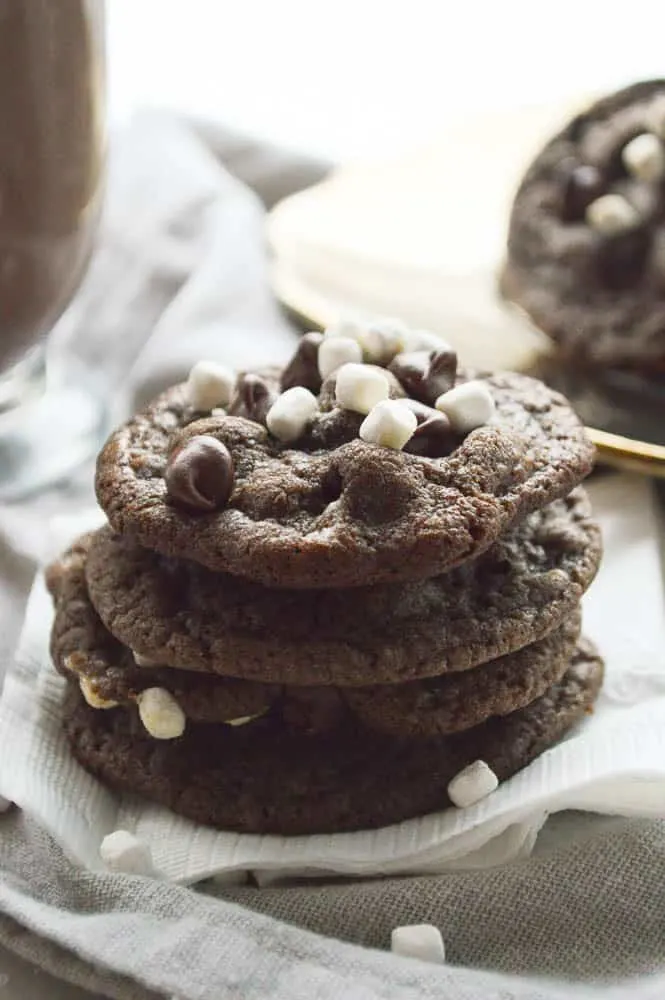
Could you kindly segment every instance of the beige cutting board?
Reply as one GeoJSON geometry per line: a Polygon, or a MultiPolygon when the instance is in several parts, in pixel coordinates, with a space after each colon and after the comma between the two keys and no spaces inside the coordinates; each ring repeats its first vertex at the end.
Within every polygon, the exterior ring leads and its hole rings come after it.
{"type": "Polygon", "coordinates": [[[497,368],[527,366],[534,352],[545,349],[545,339],[533,331],[516,312],[502,306],[496,296],[496,274],[503,255],[508,214],[513,192],[526,165],[545,140],[577,110],[569,106],[533,108],[470,118],[453,126],[429,145],[383,161],[356,163],[340,168],[327,181],[283,201],[268,217],[268,237],[273,256],[272,279],[279,300],[316,325],[323,325],[341,313],[356,312],[399,316],[412,325],[437,330],[453,343],[466,363],[497,368]]]}

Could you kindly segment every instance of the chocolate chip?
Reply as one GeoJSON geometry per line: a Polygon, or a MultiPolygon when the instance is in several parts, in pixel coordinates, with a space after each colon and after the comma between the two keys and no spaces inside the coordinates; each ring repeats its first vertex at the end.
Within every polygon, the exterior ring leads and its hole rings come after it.
{"type": "Polygon", "coordinates": [[[236,386],[234,395],[228,410],[229,415],[242,417],[264,425],[267,414],[279,394],[272,389],[266,380],[257,374],[246,373],[239,376],[236,386]]]}
{"type": "Polygon", "coordinates": [[[414,412],[419,422],[416,430],[403,450],[409,453],[429,457],[442,457],[450,454],[459,442],[459,437],[453,429],[447,416],[443,413],[418,401],[410,399],[402,402],[414,412]]]}
{"type": "Polygon", "coordinates": [[[424,403],[433,404],[441,394],[448,391],[454,384],[457,366],[457,355],[451,348],[435,351],[422,351],[405,353],[397,355],[390,364],[389,369],[396,377],[409,396],[424,403]]]}
{"type": "Polygon", "coordinates": [[[202,435],[191,439],[172,453],[168,460],[164,476],[168,495],[176,504],[198,511],[210,511],[222,508],[228,500],[233,488],[234,480],[234,469],[232,457],[225,445],[210,435],[202,435]]]}
{"type": "Polygon", "coordinates": [[[294,355],[285,368],[282,374],[280,384],[282,392],[296,386],[303,386],[314,393],[318,393],[321,387],[322,381],[318,366],[318,349],[324,338],[322,334],[315,332],[310,332],[303,335],[294,355]]]}
{"type": "Polygon", "coordinates": [[[588,206],[604,193],[605,182],[601,172],[597,167],[590,165],[568,163],[563,166],[563,186],[561,211],[564,221],[581,221],[588,206]]]}

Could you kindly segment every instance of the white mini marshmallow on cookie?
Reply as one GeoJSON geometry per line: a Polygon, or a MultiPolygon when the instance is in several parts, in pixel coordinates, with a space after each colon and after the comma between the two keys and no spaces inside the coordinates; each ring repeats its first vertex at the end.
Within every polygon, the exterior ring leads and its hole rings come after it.
{"type": "Polygon", "coordinates": [[[363,359],[362,348],[357,340],[345,337],[333,337],[323,340],[318,349],[318,369],[323,380],[332,374],[345,363],[360,363],[363,359]]]}
{"type": "Polygon", "coordinates": [[[652,133],[644,133],[637,136],[625,145],[622,151],[622,160],[629,173],[639,180],[654,183],[662,179],[665,174],[665,149],[660,139],[652,133]]]}
{"type": "Polygon", "coordinates": [[[388,318],[370,322],[361,338],[364,355],[367,362],[383,365],[387,365],[399,353],[404,351],[409,332],[405,324],[397,319],[388,318]]]}
{"type": "Polygon", "coordinates": [[[183,735],[186,725],[186,716],[177,701],[166,689],[156,687],[145,689],[136,696],[140,718],[146,730],[153,738],[165,740],[175,739],[183,735]]]}
{"type": "Polygon", "coordinates": [[[211,411],[215,408],[227,406],[231,402],[236,380],[236,375],[231,369],[212,361],[200,361],[194,365],[190,371],[187,383],[187,389],[189,400],[195,410],[206,411],[211,411]]]}
{"type": "Polygon", "coordinates": [[[95,689],[90,680],[84,676],[79,677],[79,684],[81,692],[87,704],[93,708],[103,710],[117,707],[119,702],[101,697],[95,689]]]}
{"type": "Polygon", "coordinates": [[[645,124],[648,130],[665,141],[665,94],[661,93],[655,97],[649,106],[646,115],[645,124]]]}
{"type": "Polygon", "coordinates": [[[323,332],[324,339],[342,338],[355,340],[360,343],[367,327],[360,319],[352,316],[348,316],[342,318],[326,327],[323,332]]]}
{"type": "Polygon", "coordinates": [[[452,350],[451,345],[442,337],[432,331],[426,330],[409,330],[405,341],[404,352],[433,351],[452,350]]]}
{"type": "Polygon", "coordinates": [[[590,227],[604,235],[612,235],[633,228],[639,224],[640,218],[638,211],[626,198],[618,194],[607,194],[596,199],[589,204],[585,214],[586,220],[590,227]]]}
{"type": "Polygon", "coordinates": [[[422,961],[443,964],[445,960],[445,947],[441,933],[438,928],[430,924],[422,924],[418,925],[406,925],[394,929],[391,934],[391,953],[406,957],[418,959],[422,961]]]}
{"type": "Polygon", "coordinates": [[[132,651],[133,658],[136,666],[144,668],[155,667],[159,662],[136,651],[132,651]]]}
{"type": "Polygon", "coordinates": [[[125,830],[117,830],[103,838],[100,847],[100,856],[109,871],[140,875],[155,875],[155,870],[149,846],[133,834],[125,830]]]}
{"type": "Polygon", "coordinates": [[[448,795],[452,803],[459,808],[466,808],[480,801],[496,790],[499,784],[497,776],[485,761],[477,760],[464,768],[449,782],[447,789],[448,795]]]}
{"type": "Polygon", "coordinates": [[[435,404],[436,408],[447,416],[453,429],[461,433],[468,433],[477,428],[485,425],[493,418],[495,411],[495,403],[492,395],[487,385],[479,380],[472,380],[457,386],[438,397],[435,404]]]}
{"type": "Polygon", "coordinates": [[[417,427],[417,417],[409,408],[399,401],[387,399],[377,403],[366,417],[359,430],[359,436],[364,442],[399,450],[403,448],[413,435],[417,427]]]}
{"type": "Polygon", "coordinates": [[[341,407],[362,414],[368,414],[376,404],[389,398],[390,392],[390,385],[387,377],[381,371],[363,364],[347,363],[338,370],[336,378],[335,393],[336,400],[341,407]]]}
{"type": "Polygon", "coordinates": [[[260,718],[264,713],[258,713],[252,715],[237,717],[232,719],[224,720],[225,724],[231,727],[237,728],[248,724],[256,719],[260,718]]]}
{"type": "Polygon", "coordinates": [[[286,444],[296,440],[302,435],[318,408],[317,398],[309,390],[302,386],[295,386],[288,389],[277,398],[267,413],[266,422],[268,429],[273,436],[286,444]]]}

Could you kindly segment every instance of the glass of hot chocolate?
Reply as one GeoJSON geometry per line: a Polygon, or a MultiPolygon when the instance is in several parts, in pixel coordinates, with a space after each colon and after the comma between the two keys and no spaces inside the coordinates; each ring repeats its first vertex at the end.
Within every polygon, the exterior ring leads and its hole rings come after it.
{"type": "Polygon", "coordinates": [[[12,501],[59,480],[91,454],[103,430],[103,415],[100,400],[55,374],[49,366],[49,334],[77,290],[91,255],[100,212],[105,150],[104,113],[104,0],[0,0],[0,501],[12,501]]]}

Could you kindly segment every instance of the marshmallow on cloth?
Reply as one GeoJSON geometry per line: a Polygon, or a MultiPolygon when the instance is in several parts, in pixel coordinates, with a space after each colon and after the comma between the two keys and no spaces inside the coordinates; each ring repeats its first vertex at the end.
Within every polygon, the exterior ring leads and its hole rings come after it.
{"type": "Polygon", "coordinates": [[[393,929],[391,936],[391,951],[395,954],[405,957],[415,958],[423,961],[443,964],[445,960],[445,948],[442,936],[438,928],[430,924],[421,924],[419,925],[406,925],[393,929]]]}
{"type": "Polygon", "coordinates": [[[344,365],[338,370],[335,389],[336,401],[344,408],[362,414],[368,414],[376,404],[389,398],[390,392],[389,381],[381,371],[366,365],[353,363],[349,363],[344,365]]]}
{"type": "Polygon", "coordinates": [[[188,397],[195,410],[209,411],[217,407],[225,407],[230,403],[234,388],[236,379],[235,373],[227,367],[211,361],[202,360],[195,364],[190,371],[187,384],[188,397]]]}
{"type": "Polygon", "coordinates": [[[100,847],[100,857],[110,871],[141,875],[152,875],[156,874],[150,849],[146,843],[128,831],[124,830],[117,830],[103,838],[100,847]]]}
{"type": "Polygon", "coordinates": [[[360,438],[365,442],[399,450],[403,448],[413,435],[417,427],[417,418],[414,412],[401,402],[396,400],[383,400],[374,406],[361,425],[359,432],[360,438]]]}
{"type": "Polygon", "coordinates": [[[307,389],[301,386],[295,386],[288,389],[277,398],[268,412],[266,418],[266,422],[269,432],[286,444],[296,440],[301,436],[309,422],[318,408],[317,398],[307,389]]]}

